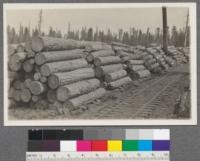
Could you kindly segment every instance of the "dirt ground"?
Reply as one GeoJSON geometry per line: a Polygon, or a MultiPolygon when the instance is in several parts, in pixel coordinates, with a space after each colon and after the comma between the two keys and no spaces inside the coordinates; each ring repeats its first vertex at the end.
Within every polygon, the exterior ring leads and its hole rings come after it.
{"type": "Polygon", "coordinates": [[[18,119],[70,119],[130,119],[141,118],[148,119],[152,118],[159,119],[170,119],[178,117],[173,114],[175,106],[177,100],[183,92],[184,87],[189,86],[190,83],[189,66],[188,64],[181,64],[160,75],[154,75],[150,78],[147,79],[134,81],[127,85],[118,89],[110,91],[102,98],[94,101],[86,105],[82,106],[80,110],[74,111],[70,113],[65,109],[32,109],[28,107],[20,107],[9,109],[9,119],[13,120],[18,119]]]}

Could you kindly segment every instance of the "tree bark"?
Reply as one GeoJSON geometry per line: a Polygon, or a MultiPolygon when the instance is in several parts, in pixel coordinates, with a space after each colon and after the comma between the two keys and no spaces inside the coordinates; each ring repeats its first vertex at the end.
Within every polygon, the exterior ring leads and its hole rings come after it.
{"type": "Polygon", "coordinates": [[[74,59],[76,60],[65,61],[55,62],[49,63],[42,65],[40,70],[42,75],[45,76],[49,76],[50,74],[62,72],[66,72],[74,70],[81,68],[87,67],[88,65],[87,61],[84,59],[74,59]]]}
{"type": "Polygon", "coordinates": [[[121,63],[121,61],[120,57],[116,56],[108,56],[106,57],[99,57],[94,59],[94,62],[95,66],[109,65],[114,64],[121,63]]]}
{"type": "Polygon", "coordinates": [[[57,90],[57,99],[62,102],[63,102],[70,98],[74,97],[90,92],[94,90],[100,86],[100,81],[97,79],[90,79],[88,80],[80,81],[75,83],[59,87],[57,90]]]}
{"type": "Polygon", "coordinates": [[[127,63],[128,66],[137,65],[143,65],[144,64],[144,60],[128,60],[127,63]]]}
{"type": "Polygon", "coordinates": [[[132,65],[130,69],[132,71],[137,71],[147,69],[142,65],[132,65]]]}
{"type": "Polygon", "coordinates": [[[130,77],[127,76],[127,77],[122,78],[112,82],[108,83],[108,88],[110,89],[114,89],[122,86],[126,84],[131,82],[132,81],[130,77]]]}
{"type": "Polygon", "coordinates": [[[95,58],[99,57],[114,56],[115,54],[113,50],[101,50],[93,52],[89,53],[86,57],[86,59],[88,62],[92,62],[95,58]]]}
{"type": "Polygon", "coordinates": [[[110,73],[105,74],[105,81],[108,82],[112,82],[116,80],[120,79],[126,76],[127,74],[128,73],[124,70],[120,70],[118,71],[117,71],[110,73]]]}
{"type": "Polygon", "coordinates": [[[59,51],[43,52],[36,54],[35,59],[35,61],[37,65],[41,65],[45,63],[53,62],[58,61],[71,60],[76,59],[84,57],[82,56],[84,55],[82,50],[78,49],[73,49],[75,50],[69,50],[59,51]]]}
{"type": "Polygon", "coordinates": [[[96,67],[94,68],[95,72],[95,76],[98,78],[104,77],[105,75],[105,74],[120,70],[124,69],[123,68],[123,65],[121,64],[114,64],[112,65],[108,65],[96,67]]]}
{"type": "Polygon", "coordinates": [[[80,106],[86,103],[94,101],[94,100],[99,98],[106,94],[106,90],[103,88],[99,88],[87,94],[82,95],[78,97],[71,99],[65,102],[63,106],[66,108],[66,107],[70,109],[70,110],[74,110],[78,108],[80,106]]]}
{"type": "Polygon", "coordinates": [[[81,47],[79,41],[77,41],[70,39],[59,38],[45,37],[34,37],[32,40],[32,50],[36,52],[45,51],[52,51],[67,50],[79,48],[81,47]]]}
{"type": "Polygon", "coordinates": [[[48,84],[50,88],[55,89],[59,86],[65,85],[78,81],[86,79],[92,78],[96,75],[94,75],[94,70],[91,68],[81,68],[83,69],[79,69],[69,72],[59,73],[55,73],[49,76],[48,80],[48,84]]]}

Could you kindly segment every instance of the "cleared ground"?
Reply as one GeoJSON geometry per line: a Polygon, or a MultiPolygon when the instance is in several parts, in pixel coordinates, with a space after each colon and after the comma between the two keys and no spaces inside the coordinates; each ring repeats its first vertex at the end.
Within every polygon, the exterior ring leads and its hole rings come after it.
{"type": "Polygon", "coordinates": [[[12,119],[118,119],[153,118],[160,118],[165,119],[176,118],[176,115],[173,114],[175,105],[177,100],[183,92],[184,87],[189,86],[190,83],[189,66],[188,64],[183,64],[170,69],[169,71],[164,73],[161,75],[155,75],[148,79],[138,81],[134,81],[124,87],[114,90],[108,91],[107,95],[102,98],[84,106],[82,106],[80,110],[70,113],[66,110],[46,109],[32,109],[28,107],[18,107],[14,109],[9,109],[9,118],[12,119]]]}

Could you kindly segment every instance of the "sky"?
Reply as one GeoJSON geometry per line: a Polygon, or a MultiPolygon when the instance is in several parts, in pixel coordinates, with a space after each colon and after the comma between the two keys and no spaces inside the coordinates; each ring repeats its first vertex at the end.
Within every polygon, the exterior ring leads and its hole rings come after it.
{"type": "MultiPolygon", "coordinates": [[[[55,29],[60,30],[64,33],[67,33],[68,23],[69,21],[71,25],[71,29],[79,29],[83,26],[96,28],[97,25],[99,29],[107,30],[109,28],[114,32],[118,31],[119,28],[121,28],[125,31],[129,31],[130,27],[133,27],[145,31],[149,27],[151,32],[154,32],[158,26],[159,27],[162,28],[162,8],[111,8],[79,9],[43,9],[43,18],[42,29],[46,34],[51,26],[55,29]]],[[[18,31],[20,24],[27,26],[30,24],[30,27],[33,28],[38,24],[39,14],[40,9],[23,9],[19,10],[11,9],[6,12],[7,25],[8,24],[13,27],[18,31]]],[[[168,25],[171,29],[172,26],[177,26],[177,28],[182,28],[185,26],[188,8],[182,7],[167,7],[168,19],[168,25]]]]}

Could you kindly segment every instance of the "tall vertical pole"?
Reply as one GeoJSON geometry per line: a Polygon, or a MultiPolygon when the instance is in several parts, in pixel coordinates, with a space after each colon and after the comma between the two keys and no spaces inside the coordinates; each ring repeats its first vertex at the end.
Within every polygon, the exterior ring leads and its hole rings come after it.
{"type": "Polygon", "coordinates": [[[167,22],[167,8],[166,7],[162,7],[162,11],[163,23],[163,49],[167,54],[167,45],[168,47],[167,36],[168,31],[167,22]]]}
{"type": "Polygon", "coordinates": [[[188,29],[189,15],[189,10],[188,10],[186,22],[185,33],[184,46],[185,48],[187,46],[187,42],[188,34],[188,29]]]}

